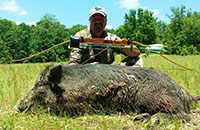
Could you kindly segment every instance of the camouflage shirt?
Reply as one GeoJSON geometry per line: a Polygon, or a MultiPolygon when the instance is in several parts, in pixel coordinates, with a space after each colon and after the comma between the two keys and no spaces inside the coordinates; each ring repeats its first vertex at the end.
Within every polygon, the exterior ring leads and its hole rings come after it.
{"type": "MultiPolygon", "coordinates": [[[[101,51],[103,50],[101,49],[94,49],[92,48],[88,49],[72,48],[70,53],[70,57],[69,61],[71,62],[72,61],[78,62],[80,64],[84,62],[89,59],[90,59],[87,63],[97,62],[100,63],[106,64],[110,64],[114,61],[114,57],[113,50],[112,51],[109,47],[108,49],[104,51],[100,54],[94,57],[94,55],[95,55],[101,51]]],[[[102,34],[101,38],[110,39],[108,40],[113,40],[120,39],[119,37],[114,34],[112,34],[108,32],[104,31],[102,34]]],[[[75,36],[80,36],[92,38],[92,36],[89,29],[85,29],[75,34],[75,36]]]]}

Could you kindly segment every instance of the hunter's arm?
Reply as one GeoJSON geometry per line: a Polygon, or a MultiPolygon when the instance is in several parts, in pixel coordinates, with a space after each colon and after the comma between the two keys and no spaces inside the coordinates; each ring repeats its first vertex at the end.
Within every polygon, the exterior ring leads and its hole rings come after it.
{"type": "Polygon", "coordinates": [[[81,62],[82,57],[81,59],[82,56],[82,51],[81,53],[82,50],[78,48],[71,48],[70,53],[68,65],[79,65],[81,62]]]}

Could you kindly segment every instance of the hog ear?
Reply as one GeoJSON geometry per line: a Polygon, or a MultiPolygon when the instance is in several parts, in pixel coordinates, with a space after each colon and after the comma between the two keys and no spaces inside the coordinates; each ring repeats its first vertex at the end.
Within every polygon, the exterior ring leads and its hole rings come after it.
{"type": "Polygon", "coordinates": [[[61,81],[62,73],[62,65],[60,64],[56,65],[55,65],[51,67],[49,71],[50,71],[49,74],[48,78],[49,80],[50,81],[55,83],[59,83],[61,81]]]}

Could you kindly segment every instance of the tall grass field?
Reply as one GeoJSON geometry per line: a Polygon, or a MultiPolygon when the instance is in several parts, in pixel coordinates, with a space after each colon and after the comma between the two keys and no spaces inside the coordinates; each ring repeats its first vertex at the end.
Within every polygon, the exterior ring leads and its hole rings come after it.
{"type": "MultiPolygon", "coordinates": [[[[145,120],[136,121],[134,120],[138,113],[132,113],[124,115],[120,113],[108,115],[102,113],[96,114],[86,114],[75,117],[59,116],[52,113],[45,112],[41,109],[37,109],[31,112],[26,112],[18,113],[14,110],[14,106],[23,98],[34,85],[37,78],[44,68],[51,63],[39,63],[35,64],[14,64],[0,65],[0,129],[6,129],[41,130],[57,130],[61,129],[72,130],[115,130],[128,129],[126,130],[141,129],[196,129],[200,128],[200,117],[193,119],[189,122],[185,122],[175,117],[173,118],[164,118],[160,121],[145,120]]],[[[184,56],[166,55],[166,57],[188,68],[192,69],[191,72],[171,63],[160,56],[155,54],[152,54],[148,56],[142,56],[144,63],[144,67],[152,67],[157,70],[159,70],[167,74],[172,78],[180,85],[188,91],[191,95],[196,96],[200,96],[200,55],[188,56],[184,56]]],[[[200,115],[200,101],[191,105],[191,110],[195,112],[200,115]]],[[[118,64],[116,63],[121,59],[119,58],[114,64],[118,64]]]]}

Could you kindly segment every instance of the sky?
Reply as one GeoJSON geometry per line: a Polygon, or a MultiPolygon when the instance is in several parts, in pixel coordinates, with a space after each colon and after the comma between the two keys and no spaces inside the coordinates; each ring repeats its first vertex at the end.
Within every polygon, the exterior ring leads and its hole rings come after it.
{"type": "Polygon", "coordinates": [[[0,0],[0,18],[9,20],[14,21],[18,24],[23,22],[29,25],[35,24],[41,20],[44,15],[49,14],[54,15],[57,20],[63,25],[67,28],[69,28],[77,24],[85,25],[89,26],[89,13],[92,8],[98,6],[105,8],[107,15],[108,19],[107,24],[107,28],[111,29],[112,28],[116,29],[117,28],[124,23],[124,19],[125,13],[129,13],[129,9],[136,9],[140,8],[148,10],[154,12],[154,17],[158,19],[167,23],[170,21],[165,14],[172,15],[169,7],[181,7],[181,5],[186,6],[186,9],[190,9],[194,11],[200,12],[200,0],[0,0]]]}

